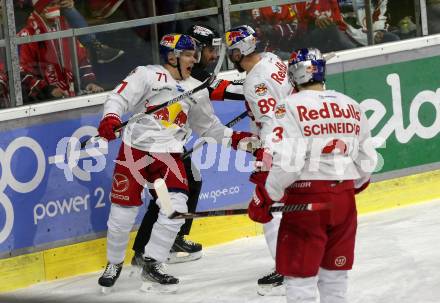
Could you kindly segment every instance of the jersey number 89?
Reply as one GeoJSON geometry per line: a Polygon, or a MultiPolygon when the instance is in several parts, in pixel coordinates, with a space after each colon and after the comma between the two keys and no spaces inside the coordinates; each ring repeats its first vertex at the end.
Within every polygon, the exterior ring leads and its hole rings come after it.
{"type": "Polygon", "coordinates": [[[269,98],[267,99],[263,99],[259,100],[257,104],[258,104],[261,114],[265,114],[269,112],[270,110],[275,111],[276,101],[274,98],[269,98]]]}

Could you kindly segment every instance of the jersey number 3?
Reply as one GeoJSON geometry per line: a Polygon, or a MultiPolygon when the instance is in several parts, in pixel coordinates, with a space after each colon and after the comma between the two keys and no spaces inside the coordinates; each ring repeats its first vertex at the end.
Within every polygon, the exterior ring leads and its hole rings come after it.
{"type": "Polygon", "coordinates": [[[272,138],[272,142],[277,143],[281,141],[282,139],[283,141],[283,134],[284,130],[283,127],[275,127],[273,130],[273,132],[275,136],[276,137],[272,138]]]}

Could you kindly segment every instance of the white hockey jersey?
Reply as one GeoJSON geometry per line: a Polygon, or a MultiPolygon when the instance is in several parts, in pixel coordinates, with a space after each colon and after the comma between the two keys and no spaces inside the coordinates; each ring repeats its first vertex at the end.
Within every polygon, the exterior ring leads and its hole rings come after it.
{"type": "MultiPolygon", "coordinates": [[[[232,129],[225,127],[215,115],[209,97],[208,89],[204,89],[183,100],[163,108],[150,115],[146,115],[138,121],[131,122],[124,128],[122,139],[124,143],[137,149],[152,152],[172,152],[181,153],[186,142],[193,129],[200,137],[211,137],[221,144],[224,138],[230,138],[232,134],[232,129]]],[[[161,65],[151,65],[147,66],[139,66],[124,79],[121,84],[110,93],[104,105],[104,116],[109,113],[114,113],[120,116],[127,112],[135,114],[142,112],[166,102],[188,90],[196,87],[202,83],[191,77],[181,81],[173,79],[170,73],[161,65]]],[[[223,142],[227,144],[228,140],[223,142]]]]}
{"type": "Polygon", "coordinates": [[[247,75],[243,87],[244,93],[246,101],[253,115],[252,120],[254,120],[256,127],[253,131],[263,139],[268,134],[262,133],[265,124],[269,123],[272,119],[276,105],[279,101],[292,93],[293,88],[288,79],[287,72],[287,66],[279,57],[272,53],[261,53],[261,59],[251,70],[247,75]]]}
{"type": "Polygon", "coordinates": [[[322,91],[306,90],[290,96],[279,102],[275,110],[273,124],[269,126],[272,133],[270,140],[273,157],[273,164],[266,183],[266,188],[271,198],[276,202],[283,197],[286,188],[298,180],[355,180],[355,186],[360,187],[364,182],[368,181],[377,164],[377,155],[372,143],[368,122],[358,103],[346,95],[330,90],[322,91]]]}

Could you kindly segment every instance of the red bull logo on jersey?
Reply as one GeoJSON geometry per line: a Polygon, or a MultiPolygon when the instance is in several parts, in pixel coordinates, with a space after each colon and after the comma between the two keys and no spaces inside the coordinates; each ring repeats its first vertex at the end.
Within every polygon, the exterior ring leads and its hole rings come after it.
{"type": "Polygon", "coordinates": [[[279,106],[278,104],[275,110],[275,117],[279,119],[284,117],[286,113],[286,109],[284,104],[280,104],[279,106]]]}
{"type": "MultiPolygon", "coordinates": [[[[166,128],[183,128],[187,121],[187,114],[183,110],[182,106],[178,102],[171,105],[163,108],[155,112],[153,115],[156,120],[158,120],[161,125],[166,128]]],[[[148,110],[154,108],[154,106],[151,106],[146,109],[148,110]]]]}
{"type": "Polygon", "coordinates": [[[267,95],[266,94],[268,90],[267,86],[263,83],[261,83],[255,86],[255,91],[256,95],[261,96],[267,95]]]}
{"type": "Polygon", "coordinates": [[[232,31],[226,33],[226,42],[227,46],[231,46],[245,37],[242,33],[241,31],[232,31]]]}

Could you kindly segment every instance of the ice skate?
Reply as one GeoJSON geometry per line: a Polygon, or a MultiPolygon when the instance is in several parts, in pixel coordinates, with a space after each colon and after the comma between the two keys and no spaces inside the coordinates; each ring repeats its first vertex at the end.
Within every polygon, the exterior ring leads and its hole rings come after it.
{"type": "Polygon", "coordinates": [[[177,288],[179,281],[178,279],[170,275],[166,274],[162,272],[163,268],[163,264],[151,258],[144,258],[144,265],[142,271],[141,276],[143,283],[140,290],[145,292],[166,293],[173,293],[177,292],[177,288]]]}
{"type": "Polygon", "coordinates": [[[186,239],[183,235],[178,235],[171,249],[170,254],[167,261],[168,264],[187,262],[199,259],[202,257],[202,245],[191,241],[186,239]]]}
{"type": "Polygon", "coordinates": [[[112,288],[113,287],[121,272],[123,264],[123,262],[122,262],[118,264],[113,264],[108,262],[104,271],[104,272],[100,278],[99,277],[98,283],[101,287],[102,285],[101,292],[104,294],[111,292],[112,288]]]}
{"type": "Polygon", "coordinates": [[[284,276],[280,275],[275,271],[259,279],[257,283],[258,283],[257,293],[262,296],[284,296],[285,294],[284,276]]]}

